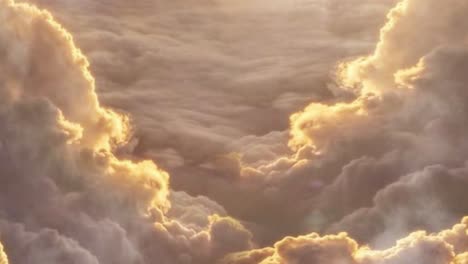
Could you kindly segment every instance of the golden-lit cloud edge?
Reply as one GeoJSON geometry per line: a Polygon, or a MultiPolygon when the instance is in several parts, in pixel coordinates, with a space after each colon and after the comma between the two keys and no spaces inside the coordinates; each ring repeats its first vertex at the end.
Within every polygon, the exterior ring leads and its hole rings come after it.
{"type": "MultiPolygon", "coordinates": [[[[21,23],[24,16],[31,20],[26,23],[44,23],[55,34],[50,34],[58,44],[60,49],[68,53],[62,54],[65,66],[71,66],[73,76],[81,87],[72,87],[78,91],[45,90],[37,91],[35,96],[45,96],[57,106],[59,111],[57,123],[69,137],[68,143],[78,148],[89,148],[105,157],[108,165],[107,172],[114,181],[122,184],[138,186],[143,191],[152,193],[148,199],[147,210],[154,208],[164,208],[169,206],[167,199],[169,188],[169,177],[167,173],[161,170],[151,161],[134,162],[129,160],[117,159],[113,153],[113,147],[126,143],[131,133],[128,116],[116,112],[102,107],[99,102],[95,89],[95,81],[89,70],[89,62],[79,49],[75,45],[72,37],[60,24],[56,22],[51,14],[44,10],[40,10],[32,5],[24,3],[17,3],[12,0],[2,0],[1,4],[6,6],[11,12],[6,14],[11,17],[11,25],[2,25],[6,26],[17,27],[16,31],[21,34],[21,23]]],[[[26,90],[10,76],[5,73],[2,77],[9,86],[4,100],[10,103],[23,100],[35,92],[26,90]]]]}
{"type": "Polygon", "coordinates": [[[0,242],[0,264],[8,264],[8,260],[7,256],[4,251],[3,248],[3,246],[0,242]]]}
{"type": "MultiPolygon", "coordinates": [[[[72,36],[56,22],[51,14],[32,5],[8,0],[0,0],[0,20],[4,21],[0,33],[4,41],[1,54],[0,95],[0,117],[7,123],[2,134],[7,140],[0,145],[7,153],[9,161],[4,161],[6,177],[12,182],[11,188],[17,188],[11,196],[24,192],[23,200],[35,203],[44,195],[51,202],[39,203],[37,208],[23,216],[36,227],[31,230],[19,219],[0,219],[1,239],[11,253],[9,258],[20,262],[22,258],[44,263],[56,263],[68,258],[79,263],[135,263],[157,258],[169,261],[205,263],[213,261],[227,253],[248,249],[253,246],[251,233],[232,218],[216,215],[225,211],[213,202],[172,192],[172,200],[179,199],[184,202],[172,208],[169,195],[169,175],[150,161],[136,161],[120,159],[114,154],[115,148],[125,143],[131,132],[128,117],[101,106],[95,91],[95,82],[88,68],[90,63],[74,44],[72,36]],[[120,252],[110,252],[106,247],[111,244],[120,247],[120,252]],[[227,243],[226,236],[236,236],[237,240],[227,243]],[[114,236],[110,241],[100,242],[107,235],[114,236]],[[184,216],[185,210],[191,210],[195,215],[184,216]],[[23,181],[35,182],[25,187],[23,181]],[[44,183],[43,189],[37,190],[44,183]]],[[[6,210],[15,211],[29,210],[21,204],[9,204],[6,210]]]]}
{"type": "MultiPolygon", "coordinates": [[[[191,249],[191,254],[206,254],[201,259],[213,261],[229,253],[255,247],[251,242],[252,236],[248,230],[232,218],[211,216],[207,227],[201,230],[194,230],[174,220],[167,219],[164,215],[170,208],[169,195],[169,175],[160,169],[151,161],[136,162],[118,159],[113,153],[113,147],[126,141],[130,132],[127,117],[100,106],[95,90],[94,81],[88,69],[88,62],[79,50],[74,46],[71,35],[55,22],[50,14],[27,4],[17,4],[13,1],[1,0],[9,12],[5,11],[11,22],[12,31],[21,34],[26,21],[42,28],[46,23],[45,28],[57,34],[49,34],[61,50],[65,51],[63,64],[71,68],[67,81],[73,80],[81,88],[76,95],[73,91],[49,90],[45,89],[36,91],[25,90],[23,85],[13,77],[23,75],[19,68],[0,76],[7,87],[1,102],[7,105],[14,105],[32,98],[45,97],[56,107],[55,125],[66,138],[67,148],[74,151],[86,149],[91,152],[91,157],[87,161],[100,170],[105,176],[104,182],[113,190],[126,196],[122,200],[136,199],[141,213],[149,217],[153,213],[163,213],[162,219],[153,226],[153,231],[162,233],[166,235],[179,234],[169,238],[169,248],[175,244],[175,248],[191,249]],[[177,239],[183,240],[184,247],[177,244],[177,239]],[[184,240],[184,235],[191,239],[184,240]],[[191,243],[196,244],[192,249],[191,243]]],[[[396,246],[386,250],[374,250],[360,245],[344,233],[336,235],[320,236],[314,233],[309,235],[285,238],[271,248],[261,249],[230,255],[223,260],[228,263],[306,263],[311,262],[330,263],[412,263],[417,260],[426,263],[467,263],[467,256],[463,253],[467,248],[467,219],[462,223],[438,234],[428,234],[424,232],[416,232],[399,241],[396,246]]],[[[370,114],[367,109],[375,99],[381,97],[381,92],[392,87],[404,85],[424,69],[424,61],[418,61],[416,66],[405,63],[387,66],[380,50],[385,49],[386,35],[397,22],[400,12],[405,12],[409,4],[409,0],[403,2],[391,12],[390,21],[382,32],[382,38],[374,55],[347,64],[342,66],[343,82],[355,92],[358,98],[350,103],[326,104],[312,104],[303,111],[291,116],[291,148],[299,150],[305,147],[315,149],[319,153],[326,150],[329,138],[333,138],[335,129],[327,129],[339,123],[345,124],[349,122],[354,125],[364,123],[370,114]],[[376,76],[367,69],[385,65],[376,76]]],[[[179,261],[188,263],[192,262],[190,256],[181,254],[179,261]]],[[[6,262],[6,256],[0,252],[0,261],[6,262]]]]}
{"type": "Polygon", "coordinates": [[[397,242],[395,246],[382,250],[375,250],[359,244],[345,233],[341,233],[337,235],[320,236],[316,233],[298,237],[287,237],[276,243],[274,247],[233,254],[225,258],[222,263],[228,264],[232,263],[239,264],[272,264],[295,263],[366,264],[409,263],[446,264],[463,264],[468,262],[468,256],[465,252],[468,245],[468,218],[465,218],[462,222],[449,229],[436,234],[429,234],[424,231],[415,232],[397,242]]]}
{"type": "MultiPolygon", "coordinates": [[[[356,127],[371,127],[374,119],[380,118],[380,106],[384,109],[385,103],[392,92],[402,97],[412,96],[419,91],[410,91],[421,84],[416,82],[425,76],[434,62],[432,55],[434,49],[443,44],[454,45],[452,35],[445,39],[432,37],[433,32],[428,33],[422,32],[418,43],[413,46],[398,46],[399,38],[405,37],[404,33],[410,34],[415,32],[405,32],[404,24],[413,23],[410,18],[418,12],[419,5],[430,4],[415,0],[404,0],[389,12],[387,22],[380,32],[380,39],[373,54],[340,64],[337,73],[339,83],[355,95],[355,99],[350,102],[340,102],[332,104],[320,103],[312,103],[303,110],[291,116],[290,136],[289,147],[297,153],[290,158],[282,158],[276,162],[288,160],[290,163],[301,164],[301,151],[305,149],[313,152],[318,156],[326,152],[335,139],[347,131],[352,134],[356,127]]],[[[233,254],[225,258],[223,263],[249,264],[254,263],[270,264],[291,263],[437,263],[444,264],[467,263],[467,217],[461,223],[449,229],[436,234],[429,234],[425,231],[415,232],[397,242],[396,246],[383,250],[376,250],[359,244],[347,234],[321,236],[314,233],[306,236],[288,237],[276,243],[274,247],[233,254]]],[[[445,29],[441,25],[438,30],[445,29]]],[[[426,87],[417,87],[418,90],[426,87]]]]}

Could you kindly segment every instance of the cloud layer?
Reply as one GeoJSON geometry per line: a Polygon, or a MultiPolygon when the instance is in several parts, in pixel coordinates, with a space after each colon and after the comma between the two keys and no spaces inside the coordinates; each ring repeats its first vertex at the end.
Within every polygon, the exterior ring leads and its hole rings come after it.
{"type": "Polygon", "coordinates": [[[444,264],[460,264],[468,262],[468,256],[464,253],[468,248],[467,219],[464,219],[461,224],[457,224],[453,228],[437,234],[428,234],[424,232],[416,232],[403,239],[399,240],[396,245],[388,249],[382,250],[373,250],[367,247],[360,246],[352,239],[344,233],[321,237],[316,234],[312,234],[295,238],[291,237],[287,237],[275,244],[274,248],[268,248],[246,252],[233,254],[225,258],[223,263],[238,264],[259,264],[319,263],[342,264],[390,264],[413,263],[444,264]]]}
{"type": "MultiPolygon", "coordinates": [[[[0,239],[11,263],[126,263],[270,263],[394,264],[413,263],[467,264],[467,219],[456,225],[468,212],[465,202],[468,183],[466,124],[468,105],[466,90],[468,64],[466,2],[455,0],[404,0],[392,9],[372,55],[348,60],[336,67],[337,60],[371,51],[373,37],[387,9],[396,1],[321,1],[273,2],[267,10],[261,0],[246,4],[217,1],[186,2],[136,1],[131,7],[127,1],[33,1],[57,12],[58,18],[75,32],[76,38],[90,57],[98,82],[90,73],[88,60],[75,45],[73,37],[48,13],[28,4],[19,4],[11,0],[0,0],[0,239]],[[152,162],[141,158],[160,160],[171,176],[152,162]],[[364,10],[351,18],[348,9],[364,10]],[[306,24],[315,25],[307,32],[299,30],[306,24]],[[277,32],[288,32],[291,42],[277,32]]],[[[0,249],[0,263],[8,261],[0,249]]]]}
{"type": "MultiPolygon", "coordinates": [[[[256,195],[266,189],[262,179],[245,182],[239,180],[241,162],[256,167],[290,153],[286,144],[289,115],[301,109],[312,101],[334,101],[331,73],[338,60],[372,51],[380,27],[384,24],[386,11],[397,1],[354,1],[350,4],[339,1],[207,1],[166,1],[140,0],[131,2],[112,1],[113,5],[107,5],[108,1],[68,1],[38,0],[34,2],[53,11],[55,16],[72,32],[77,42],[91,61],[91,68],[97,80],[97,91],[103,104],[129,113],[134,124],[134,137],[129,152],[134,156],[153,160],[171,173],[172,188],[195,195],[205,195],[223,205],[230,214],[268,229],[291,232],[297,218],[284,206],[277,206],[278,201],[264,195],[256,195]],[[278,208],[285,209],[281,214],[288,215],[289,220],[270,223],[271,216],[260,213],[257,207],[263,207],[274,215],[278,208]],[[245,201],[233,201],[232,196],[245,197],[245,201]],[[241,155],[231,155],[232,151],[241,155]]],[[[285,234],[277,234],[275,240],[285,234]]]]}

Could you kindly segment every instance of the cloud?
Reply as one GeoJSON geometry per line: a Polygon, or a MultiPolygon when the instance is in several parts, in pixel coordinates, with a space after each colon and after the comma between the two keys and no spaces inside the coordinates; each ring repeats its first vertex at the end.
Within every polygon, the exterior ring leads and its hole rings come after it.
{"type": "Polygon", "coordinates": [[[337,60],[370,51],[375,29],[383,22],[381,15],[393,1],[348,3],[310,1],[303,9],[269,10],[242,8],[229,12],[212,2],[197,3],[138,1],[131,7],[123,0],[111,5],[106,1],[36,1],[56,11],[59,19],[76,32],[75,37],[89,56],[97,77],[98,91],[87,60],[76,47],[72,38],[49,13],[29,5],[0,0],[0,150],[0,238],[12,263],[59,263],[63,259],[81,263],[212,263],[224,258],[227,263],[445,263],[466,263],[466,220],[451,229],[446,229],[468,213],[465,205],[467,142],[465,138],[467,108],[465,91],[467,62],[465,15],[468,6],[460,1],[403,0],[389,14],[373,54],[347,61],[337,67],[337,81],[330,72],[337,60]],[[342,8],[364,8],[351,25],[342,8]],[[173,173],[171,178],[152,161],[139,161],[143,157],[158,160],[173,173]],[[307,32],[296,29],[306,24],[316,26],[307,32]],[[103,106],[107,105],[132,114],[128,116],[103,106]],[[275,32],[287,32],[293,44],[275,32]],[[289,132],[286,118],[291,114],[289,132]],[[278,240],[273,247],[261,248],[278,240]],[[75,8],[79,13],[67,17],[75,8]],[[381,19],[369,19],[374,14],[381,19]]]}
{"type": "Polygon", "coordinates": [[[265,180],[240,178],[242,167],[246,163],[251,167],[257,167],[290,153],[286,145],[289,115],[301,109],[311,102],[328,102],[335,99],[331,72],[337,61],[371,51],[379,29],[385,20],[385,14],[395,1],[353,1],[353,5],[330,1],[248,1],[165,1],[139,0],[134,2],[97,0],[78,1],[30,0],[50,10],[72,32],[76,41],[90,60],[92,70],[97,82],[97,92],[102,104],[128,113],[133,124],[133,148],[127,149],[131,156],[153,160],[171,174],[171,187],[195,195],[207,196],[223,205],[231,215],[271,230],[284,230],[287,234],[297,218],[286,206],[280,207],[291,221],[280,220],[272,227],[270,218],[255,208],[268,206],[266,211],[273,213],[279,208],[275,205],[281,197],[261,195],[268,186],[277,184],[265,180]],[[232,196],[250,197],[242,205],[232,201],[232,196]],[[237,159],[229,153],[240,153],[237,159]],[[349,18],[349,13],[357,14],[349,18]]]}
{"type": "Polygon", "coordinates": [[[465,29],[462,25],[466,19],[460,10],[466,10],[467,6],[457,0],[452,4],[433,3],[429,8],[425,2],[407,0],[400,3],[389,13],[388,21],[381,31],[380,39],[373,54],[346,62],[338,67],[338,87],[344,95],[350,91],[353,95],[329,102],[315,102],[291,117],[291,124],[289,145],[296,153],[287,157],[280,157],[274,162],[244,170],[246,178],[253,169],[257,174],[254,178],[263,178],[278,205],[295,203],[296,213],[290,212],[291,219],[300,219],[302,227],[296,232],[318,231],[329,232],[348,231],[360,242],[388,245],[398,238],[418,229],[434,231],[446,228],[468,212],[456,202],[465,199],[457,187],[465,185],[463,173],[468,149],[465,138],[466,94],[463,88],[467,81],[464,72],[466,65],[465,29]],[[398,220],[386,221],[395,212],[405,212],[398,220]],[[441,172],[431,172],[436,168],[440,168],[441,172]],[[391,234],[391,238],[385,237],[385,233],[391,234]]]}
{"type": "MultiPolygon", "coordinates": [[[[374,54],[345,65],[345,84],[352,85],[360,95],[351,105],[359,107],[348,117],[344,114],[339,114],[339,118],[346,118],[343,122],[350,126],[350,130],[359,132],[361,137],[368,137],[368,132],[359,127],[378,127],[378,140],[386,144],[380,144],[381,158],[387,161],[387,169],[383,172],[368,171],[374,179],[378,174],[380,183],[390,183],[385,178],[393,179],[396,183],[378,190],[373,200],[373,209],[363,209],[370,205],[362,204],[354,208],[361,208],[342,220],[342,223],[360,226],[359,231],[351,231],[340,224],[332,230],[348,230],[365,240],[380,232],[391,234],[393,239],[419,227],[434,231],[466,214],[466,209],[457,206],[457,201],[463,198],[464,194],[457,191],[459,186],[465,186],[464,158],[467,148],[463,134],[466,129],[463,120],[466,113],[466,96],[463,87],[467,80],[462,73],[466,63],[466,50],[463,46],[463,36],[467,35],[463,27],[453,26],[456,20],[461,23],[465,19],[458,11],[468,7],[462,3],[457,2],[452,5],[442,5],[438,8],[423,8],[427,3],[416,1],[402,1],[389,15],[389,21],[382,31],[380,41],[374,54]],[[396,212],[397,220],[390,223],[376,215],[396,212]],[[422,25],[431,16],[430,12],[438,12],[439,18],[422,25]],[[411,172],[430,165],[422,171],[403,177],[404,171],[411,172]],[[368,101],[369,94],[377,95],[378,100],[368,101]],[[414,46],[403,43],[398,40],[414,41],[414,46]],[[356,118],[369,122],[363,126],[356,118]],[[427,195],[426,202],[418,199],[427,195]],[[397,159],[393,153],[399,153],[397,159]]],[[[308,128],[298,133],[309,140],[316,139],[314,129],[308,128]]],[[[356,185],[355,189],[340,195],[346,199],[357,192],[362,186],[356,185]]],[[[306,122],[318,123],[313,118],[303,117],[308,114],[314,116],[313,112],[306,110],[302,116],[306,122]]],[[[360,140],[348,133],[342,135],[353,140],[360,140]]],[[[366,186],[372,181],[368,178],[360,182],[366,186]]],[[[334,183],[343,182],[345,178],[340,178],[334,183]]],[[[325,148],[329,145],[317,145],[318,148],[325,148]]],[[[366,171],[361,171],[361,177],[365,177],[366,171]]],[[[437,7],[439,3],[434,3],[433,7],[437,7]]],[[[345,104],[343,108],[350,106],[345,104]]],[[[339,136],[331,139],[336,140],[339,136]]]]}
{"type": "Polygon", "coordinates": [[[411,231],[422,228],[433,231],[439,230],[445,227],[447,223],[454,222],[458,218],[466,214],[467,207],[457,201],[465,199],[464,188],[466,188],[466,168],[449,170],[441,166],[434,166],[404,177],[395,183],[388,186],[379,191],[375,197],[373,207],[360,209],[353,212],[330,229],[334,230],[347,231],[366,242],[366,236],[374,239],[374,244],[381,245],[387,245],[411,231]]]}
{"type": "Polygon", "coordinates": [[[224,254],[249,249],[253,246],[251,233],[236,221],[228,217],[214,215],[226,213],[221,206],[203,197],[192,197],[183,193],[172,193],[169,189],[169,175],[160,169],[151,161],[126,160],[115,155],[121,145],[126,143],[131,131],[126,116],[101,106],[95,91],[94,80],[88,69],[88,62],[74,44],[73,39],[48,13],[28,4],[21,4],[7,0],[0,0],[0,7],[0,95],[0,165],[2,169],[0,189],[0,236],[11,262],[18,263],[150,263],[156,259],[162,263],[205,263],[213,262],[224,254]],[[187,216],[181,212],[195,212],[187,216]]]}
{"type": "Polygon", "coordinates": [[[345,233],[341,233],[337,235],[331,235],[322,237],[317,234],[312,234],[305,236],[295,237],[288,237],[276,243],[273,248],[268,248],[252,251],[232,254],[224,259],[222,263],[237,264],[272,263],[284,264],[301,263],[366,264],[421,263],[441,264],[458,263],[465,263],[467,260],[464,253],[467,249],[467,219],[464,219],[461,223],[456,225],[451,229],[435,234],[429,234],[425,232],[416,232],[411,234],[405,238],[398,241],[394,246],[384,250],[375,250],[368,247],[359,245],[345,233]]]}
{"type": "Polygon", "coordinates": [[[20,260],[24,263],[62,263],[66,261],[70,263],[75,263],[96,264],[100,263],[96,257],[92,255],[89,251],[80,246],[77,242],[73,240],[60,235],[57,231],[44,229],[35,233],[26,231],[24,226],[17,224],[13,224],[11,225],[2,221],[2,236],[6,238],[5,243],[15,246],[10,252],[11,261],[20,260]]]}
{"type": "Polygon", "coordinates": [[[329,21],[328,26],[330,31],[340,35],[361,34],[360,38],[369,38],[369,28],[373,27],[369,25],[383,26],[384,21],[382,20],[388,12],[388,7],[395,5],[398,1],[393,0],[373,1],[362,1],[354,0],[346,1],[332,0],[326,2],[327,11],[329,12],[329,21]]]}
{"type": "Polygon", "coordinates": [[[0,263],[3,264],[8,264],[8,260],[7,256],[3,250],[3,246],[0,242],[0,263]]]}

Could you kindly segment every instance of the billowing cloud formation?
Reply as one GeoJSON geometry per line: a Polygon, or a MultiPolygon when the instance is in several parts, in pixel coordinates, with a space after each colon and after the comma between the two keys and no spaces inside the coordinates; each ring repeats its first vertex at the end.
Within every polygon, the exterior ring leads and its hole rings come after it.
{"type": "MultiPolygon", "coordinates": [[[[1,94],[3,128],[1,132],[2,138],[2,155],[9,155],[1,161],[5,163],[19,161],[44,162],[37,165],[45,170],[49,169],[49,163],[54,163],[54,156],[41,156],[41,151],[49,150],[57,159],[68,158],[70,163],[60,165],[66,170],[68,166],[80,166],[74,162],[89,162],[89,172],[101,173],[109,176],[99,180],[95,184],[105,184],[106,178],[115,181],[124,181],[134,188],[141,188],[140,193],[149,207],[162,207],[168,192],[167,174],[158,170],[151,162],[134,163],[117,159],[110,153],[113,145],[121,143],[128,137],[128,127],[125,118],[100,106],[94,91],[94,81],[87,69],[88,61],[74,45],[69,34],[54,21],[49,13],[39,11],[33,7],[8,1],[2,1],[1,17],[3,24],[1,31],[2,41],[0,49],[2,57],[1,94]],[[86,148],[89,153],[74,153],[86,148]]],[[[30,167],[23,170],[34,169],[30,167]]]]}
{"type": "Polygon", "coordinates": [[[468,147],[465,135],[467,108],[465,86],[467,82],[466,75],[466,17],[467,5],[459,0],[448,3],[409,0],[400,2],[389,14],[387,24],[382,28],[379,41],[374,54],[344,63],[338,67],[338,78],[335,91],[342,96],[330,102],[312,103],[302,111],[292,115],[289,146],[296,152],[290,156],[277,158],[275,162],[266,161],[242,167],[241,182],[253,193],[260,193],[271,202],[262,212],[267,224],[298,227],[290,232],[322,231],[328,233],[347,231],[358,241],[386,247],[396,240],[415,230],[422,229],[433,232],[447,228],[468,213],[468,208],[461,201],[466,199],[463,189],[467,187],[466,162],[468,147]],[[288,214],[275,215],[275,205],[281,208],[289,208],[288,214]]]}
{"type": "Polygon", "coordinates": [[[466,214],[468,209],[456,201],[465,200],[465,194],[457,188],[466,185],[465,158],[468,148],[465,136],[466,94],[463,88],[467,81],[463,73],[467,59],[464,36],[468,33],[463,25],[466,18],[459,12],[468,8],[467,4],[457,1],[450,4],[432,3],[428,5],[427,1],[410,0],[401,2],[389,15],[389,21],[381,33],[381,39],[374,54],[343,65],[342,71],[343,83],[357,93],[357,99],[350,103],[337,104],[332,106],[313,104],[303,112],[293,117],[292,144],[312,144],[318,151],[338,153],[338,148],[350,150],[355,160],[348,164],[332,185],[328,187],[323,198],[326,207],[333,207],[333,196],[342,197],[341,204],[348,204],[344,211],[351,214],[334,226],[332,230],[347,230],[365,240],[372,239],[385,244],[416,228],[427,228],[434,231],[466,214]],[[360,208],[368,206],[372,198],[374,207],[370,209],[360,208]],[[398,216],[395,221],[387,221],[390,215],[398,216]],[[364,187],[370,194],[358,192],[364,187]],[[333,114],[327,115],[320,115],[321,111],[333,114]],[[381,232],[380,237],[373,237],[381,232]]]}
{"type": "MultiPolygon", "coordinates": [[[[0,0],[0,104],[0,166],[2,170],[0,189],[0,238],[12,263],[124,263],[213,263],[222,258],[229,263],[462,263],[466,262],[466,220],[452,229],[446,229],[468,213],[465,190],[468,186],[466,159],[468,146],[465,135],[468,110],[465,90],[468,53],[466,46],[466,4],[460,1],[405,0],[392,10],[373,54],[339,65],[337,82],[330,80],[328,73],[337,59],[368,50],[371,30],[356,18],[356,24],[344,23],[349,19],[341,17],[331,22],[326,14],[340,14],[347,5],[330,0],[324,9],[322,1],[303,2],[307,15],[287,5],[288,15],[270,9],[265,16],[255,4],[228,12],[216,2],[202,1],[193,12],[181,2],[138,1],[130,8],[126,1],[116,1],[110,6],[107,1],[36,1],[66,12],[61,18],[69,24],[90,54],[103,87],[101,93],[106,104],[135,113],[136,132],[130,130],[128,117],[100,106],[86,59],[74,45],[71,36],[47,13],[28,5],[0,0]],[[304,41],[291,46],[273,33],[276,26],[285,31],[304,24],[305,17],[312,17],[316,27],[304,41]],[[133,154],[159,159],[177,175],[173,180],[178,189],[208,195],[220,203],[169,189],[169,176],[150,161],[137,162],[133,154]],[[103,32],[83,32],[83,24],[63,17],[81,3],[84,10],[103,13],[96,17],[82,14],[85,24],[99,26],[103,32]],[[292,116],[288,150],[286,126],[266,117],[286,116],[311,100],[316,101],[292,116]],[[284,235],[292,235],[266,249],[256,249],[256,243],[266,244],[284,235]],[[171,10],[163,20],[154,20],[153,9],[171,10]],[[352,35],[366,40],[362,42],[352,40],[338,47],[334,44],[352,35]],[[116,24],[116,13],[129,21],[129,29],[116,24]],[[257,57],[252,54],[252,46],[268,42],[257,57]],[[184,29],[180,35],[165,31],[168,24],[184,29]],[[276,50],[291,51],[285,60],[278,60],[276,50]],[[224,21],[232,30],[215,28],[214,21],[224,21]],[[248,221],[243,225],[229,217],[230,213],[248,221]],[[296,236],[312,231],[332,234],[321,236],[315,234],[296,236]],[[147,27],[161,30],[146,37],[147,27]],[[250,22],[238,26],[239,16],[250,22]],[[310,92],[305,83],[318,87],[310,92]],[[222,43],[244,43],[225,47],[222,43]],[[245,31],[252,23],[260,26],[245,31]],[[315,50],[314,56],[301,56],[315,50]],[[155,92],[154,87],[169,87],[155,92]],[[369,243],[372,249],[358,245],[369,243]],[[155,112],[154,103],[161,105],[155,112]]],[[[369,14],[381,14],[392,1],[380,1],[381,5],[370,1],[358,1],[368,8],[361,18],[367,22],[369,14]]]]}
{"type": "Polygon", "coordinates": [[[225,258],[222,263],[229,264],[288,264],[319,263],[342,264],[391,264],[414,263],[441,264],[460,264],[468,262],[468,257],[465,253],[468,249],[468,219],[464,219],[461,223],[456,225],[451,229],[435,234],[428,234],[424,232],[416,232],[403,239],[399,240],[395,246],[385,250],[374,250],[360,245],[344,233],[321,237],[316,234],[312,234],[295,238],[288,237],[275,244],[274,248],[269,248],[233,254],[225,258]]]}
{"type": "MultiPolygon", "coordinates": [[[[298,198],[284,199],[274,194],[277,184],[265,179],[239,179],[243,163],[258,167],[290,152],[286,144],[288,135],[288,117],[312,101],[330,101],[335,97],[327,84],[334,66],[338,60],[371,52],[379,29],[385,23],[385,14],[396,0],[334,1],[309,0],[289,1],[212,1],[208,0],[194,1],[145,0],[127,1],[89,0],[82,1],[28,0],[53,11],[55,17],[69,29],[91,62],[91,68],[98,84],[97,89],[102,104],[129,113],[135,125],[132,146],[127,149],[134,156],[153,160],[171,173],[171,188],[195,195],[205,195],[223,205],[231,215],[251,222],[266,230],[281,230],[288,234],[297,224],[297,215],[290,206],[281,206],[279,202],[298,198]],[[286,219],[276,219],[271,223],[279,209],[286,219]],[[242,155],[229,155],[235,151],[242,155]],[[265,208],[266,215],[258,207],[265,208]]],[[[277,234],[275,239],[285,234],[277,234]]]]}
{"type": "Polygon", "coordinates": [[[388,21],[381,31],[380,40],[373,54],[341,65],[338,72],[339,86],[343,93],[352,92],[354,97],[334,103],[314,103],[291,117],[291,139],[288,145],[298,152],[291,157],[279,159],[276,163],[261,167],[256,171],[264,177],[276,178],[278,182],[269,182],[278,200],[299,201],[311,213],[304,215],[297,213],[306,228],[331,233],[348,231],[354,239],[380,247],[390,246],[395,240],[415,230],[424,229],[432,232],[446,228],[468,213],[468,209],[462,201],[466,200],[465,190],[467,186],[466,159],[468,147],[465,135],[467,109],[466,82],[467,57],[466,40],[466,18],[467,4],[459,1],[450,2],[407,0],[400,3],[390,12],[388,21]]]}
{"type": "Polygon", "coordinates": [[[168,174],[149,161],[137,162],[116,157],[114,151],[128,139],[130,131],[127,118],[101,106],[94,90],[94,80],[89,71],[87,60],[75,46],[70,35],[47,13],[27,4],[19,4],[9,0],[0,0],[0,166],[2,170],[0,181],[0,238],[4,245],[10,261],[14,263],[78,263],[82,264],[113,263],[151,263],[156,260],[160,263],[210,263],[228,253],[253,248],[252,235],[241,224],[226,216],[222,207],[203,197],[195,198],[183,193],[169,193],[168,174]],[[192,212],[188,216],[181,212],[192,212]],[[171,207],[171,202],[178,205],[171,207]]]}

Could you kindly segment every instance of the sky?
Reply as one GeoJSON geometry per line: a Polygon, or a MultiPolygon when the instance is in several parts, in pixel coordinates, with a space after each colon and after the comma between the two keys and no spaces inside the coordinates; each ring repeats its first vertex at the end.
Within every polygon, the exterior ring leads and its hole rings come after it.
{"type": "Polygon", "coordinates": [[[462,0],[236,0],[0,0],[0,264],[315,264],[468,264],[468,193],[468,141],[466,137],[468,109],[467,77],[468,63],[468,3],[462,0]]]}

